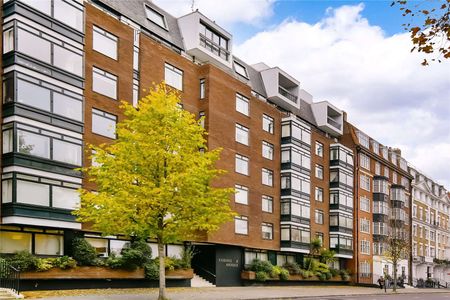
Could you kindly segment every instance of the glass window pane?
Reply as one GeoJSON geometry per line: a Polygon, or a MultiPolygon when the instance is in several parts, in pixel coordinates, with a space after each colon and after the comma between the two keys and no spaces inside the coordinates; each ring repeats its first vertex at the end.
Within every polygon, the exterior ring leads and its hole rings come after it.
{"type": "Polygon", "coordinates": [[[35,254],[44,255],[63,255],[63,237],[58,235],[52,235],[36,234],[35,237],[35,254]]]}
{"type": "Polygon", "coordinates": [[[54,18],[78,30],[79,31],[83,31],[83,12],[73,6],[62,0],[54,1],[54,18]]]}
{"type": "Polygon", "coordinates": [[[100,116],[96,114],[92,114],[92,132],[112,138],[115,138],[115,130],[116,122],[113,120],[100,116]]]}
{"type": "Polygon", "coordinates": [[[79,76],[83,76],[83,58],[82,56],[71,51],[61,47],[57,45],[54,45],[54,58],[53,56],[54,65],[71,73],[73,73],[79,76]]]}
{"type": "Polygon", "coordinates": [[[31,155],[39,156],[45,158],[50,158],[50,138],[36,134],[20,130],[18,130],[17,133],[18,140],[17,142],[18,148],[18,152],[31,155]]]}
{"type": "Polygon", "coordinates": [[[165,67],[165,83],[179,90],[183,90],[183,72],[180,70],[170,65],[166,64],[165,67]]]}
{"type": "Polygon", "coordinates": [[[3,53],[7,53],[13,50],[14,50],[14,28],[12,28],[5,31],[4,30],[3,37],[3,53]]]}
{"type": "Polygon", "coordinates": [[[28,82],[20,80],[17,80],[17,102],[26,104],[46,111],[50,111],[50,90],[28,82]]]}
{"type": "MultiPolygon", "coordinates": [[[[117,58],[117,38],[114,39],[114,37],[110,35],[106,36],[106,33],[102,30],[94,26],[93,33],[93,49],[111,58],[116,60],[117,58]]],[[[135,54],[134,56],[134,60],[136,60],[135,54]]]]}
{"type": "Polygon", "coordinates": [[[51,64],[51,43],[37,36],[19,28],[18,31],[18,51],[45,62],[51,64]]]}
{"type": "Polygon", "coordinates": [[[95,92],[99,93],[114,99],[117,99],[117,77],[111,74],[99,69],[95,68],[93,68],[93,87],[92,87],[95,92]],[[106,75],[107,74],[111,77],[107,77],[106,75]]]}
{"type": "Polygon", "coordinates": [[[166,28],[165,20],[163,15],[146,6],[146,14],[148,19],[159,26],[163,28],[166,28]]]}
{"type": "Polygon", "coordinates": [[[8,153],[13,151],[13,135],[12,130],[6,130],[8,131],[3,131],[3,143],[2,141],[3,147],[3,152],[1,153],[8,153]]]}
{"type": "Polygon", "coordinates": [[[53,112],[66,117],[72,119],[79,121],[82,121],[82,102],[74,99],[65,95],[57,93],[53,93],[53,112]]]}
{"type": "Polygon", "coordinates": [[[53,141],[53,159],[71,164],[80,166],[81,164],[81,147],[82,146],[71,143],[55,139],[53,141]]]}
{"type": "Polygon", "coordinates": [[[32,182],[17,180],[17,202],[36,205],[49,206],[49,186],[47,185],[32,182]]]}
{"type": "Polygon", "coordinates": [[[78,208],[80,203],[80,199],[77,190],[73,189],[70,189],[54,186],[52,188],[52,207],[54,207],[73,210],[78,208]]]}
{"type": "Polygon", "coordinates": [[[2,181],[2,203],[8,203],[12,202],[12,180],[10,179],[11,180],[6,180],[2,181]]]}
{"type": "Polygon", "coordinates": [[[21,0],[21,2],[23,2],[28,5],[48,15],[51,15],[51,0],[21,0]]]}
{"type": "Polygon", "coordinates": [[[17,232],[12,232],[0,231],[0,253],[12,253],[20,251],[26,251],[31,252],[31,234],[27,233],[17,232]]]}

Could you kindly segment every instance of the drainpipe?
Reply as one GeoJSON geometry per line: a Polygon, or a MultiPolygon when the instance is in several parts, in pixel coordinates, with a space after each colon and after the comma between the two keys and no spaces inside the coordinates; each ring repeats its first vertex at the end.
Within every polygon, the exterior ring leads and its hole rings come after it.
{"type": "Polygon", "coordinates": [[[354,168],[355,172],[354,175],[354,187],[355,193],[354,197],[355,201],[354,210],[355,210],[354,217],[356,217],[356,229],[354,233],[356,244],[354,240],[354,245],[355,253],[354,251],[355,259],[356,281],[356,283],[360,283],[359,272],[359,236],[359,203],[360,205],[359,196],[359,188],[358,181],[359,183],[358,176],[360,167],[359,166],[360,161],[359,160],[359,156],[360,146],[356,146],[356,154],[354,168]]]}

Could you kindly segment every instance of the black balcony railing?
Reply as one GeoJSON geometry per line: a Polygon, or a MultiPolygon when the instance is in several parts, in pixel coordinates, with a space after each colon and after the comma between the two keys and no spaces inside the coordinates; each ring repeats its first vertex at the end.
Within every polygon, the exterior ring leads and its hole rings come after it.
{"type": "Polygon", "coordinates": [[[291,101],[295,103],[297,103],[297,96],[294,95],[289,92],[285,89],[280,86],[279,89],[279,94],[280,94],[285,97],[289,99],[291,101]]]}
{"type": "Polygon", "coordinates": [[[9,289],[16,293],[17,294],[19,294],[20,290],[20,271],[12,266],[6,261],[4,260],[0,260],[0,288],[4,288],[9,289]]]}
{"type": "Polygon", "coordinates": [[[215,54],[223,59],[227,61],[229,60],[230,52],[226,49],[211,40],[204,35],[200,33],[200,45],[209,51],[215,54]]]}

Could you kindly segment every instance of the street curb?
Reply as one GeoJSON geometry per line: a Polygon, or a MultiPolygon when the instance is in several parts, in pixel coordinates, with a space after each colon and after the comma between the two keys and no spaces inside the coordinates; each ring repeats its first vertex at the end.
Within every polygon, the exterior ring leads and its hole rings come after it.
{"type": "Polygon", "coordinates": [[[390,296],[394,295],[417,294],[430,294],[432,293],[436,294],[445,293],[450,293],[450,288],[447,292],[443,289],[438,290],[421,291],[407,292],[400,292],[392,293],[394,292],[383,293],[363,294],[365,293],[359,294],[343,294],[321,295],[312,295],[304,296],[306,295],[292,296],[269,297],[267,298],[247,298],[243,300],[281,300],[302,299],[315,298],[317,299],[331,297],[346,297],[369,296],[390,296]]]}

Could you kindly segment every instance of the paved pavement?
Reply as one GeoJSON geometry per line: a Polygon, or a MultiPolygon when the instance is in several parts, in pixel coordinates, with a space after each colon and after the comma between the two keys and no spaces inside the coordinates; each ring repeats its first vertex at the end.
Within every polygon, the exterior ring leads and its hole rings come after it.
{"type": "MultiPolygon", "coordinates": [[[[169,288],[167,295],[171,300],[252,300],[298,299],[319,298],[330,300],[350,299],[380,300],[395,299],[407,300],[422,299],[433,300],[431,299],[450,300],[450,289],[417,289],[413,288],[401,289],[395,294],[388,290],[386,295],[384,291],[376,288],[362,287],[349,287],[339,286],[333,287],[325,286],[303,286],[287,287],[225,287],[203,288],[169,288]]],[[[25,293],[27,299],[70,300],[150,300],[157,299],[158,289],[109,289],[105,290],[84,290],[42,293],[37,294],[37,292],[25,293]]]]}

